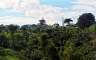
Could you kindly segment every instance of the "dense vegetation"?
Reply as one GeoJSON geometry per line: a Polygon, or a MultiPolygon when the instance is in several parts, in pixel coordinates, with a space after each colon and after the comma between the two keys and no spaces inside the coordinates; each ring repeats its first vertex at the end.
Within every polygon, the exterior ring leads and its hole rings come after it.
{"type": "Polygon", "coordinates": [[[50,26],[45,23],[45,20],[40,20],[40,23],[36,25],[35,24],[31,25],[25,25],[21,26],[15,25],[0,25],[0,60],[96,60],[96,25],[95,18],[91,13],[87,13],[83,15],[78,19],[78,20],[77,24],[72,24],[69,22],[73,20],[69,19],[71,18],[65,19],[64,23],[68,23],[67,24],[66,26],[59,26],[59,24],[55,24],[50,26]]]}

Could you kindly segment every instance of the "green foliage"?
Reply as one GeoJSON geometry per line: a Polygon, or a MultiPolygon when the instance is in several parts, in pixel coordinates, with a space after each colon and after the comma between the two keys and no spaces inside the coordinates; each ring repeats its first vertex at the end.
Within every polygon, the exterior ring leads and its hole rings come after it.
{"type": "Polygon", "coordinates": [[[82,14],[78,19],[78,23],[77,21],[78,28],[79,27],[83,29],[87,27],[89,27],[93,24],[95,23],[95,16],[91,13],[86,13],[82,14]]]}
{"type": "Polygon", "coordinates": [[[23,60],[19,55],[18,57],[18,53],[15,52],[15,51],[8,49],[0,48],[0,60],[23,60]]]}
{"type": "Polygon", "coordinates": [[[20,27],[13,25],[6,26],[2,25],[0,27],[1,28],[0,33],[0,47],[3,47],[1,48],[0,49],[0,60],[96,60],[95,55],[96,57],[96,32],[95,34],[96,30],[96,26],[95,24],[89,27],[90,28],[82,29],[72,26],[65,27],[61,26],[58,25],[58,27],[54,27],[46,25],[46,27],[38,25],[25,25],[21,27],[20,27]]]}

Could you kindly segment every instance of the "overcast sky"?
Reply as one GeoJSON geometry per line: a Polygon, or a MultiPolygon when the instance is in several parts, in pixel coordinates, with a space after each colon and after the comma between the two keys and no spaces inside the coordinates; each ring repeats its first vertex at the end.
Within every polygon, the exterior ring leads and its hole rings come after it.
{"type": "Polygon", "coordinates": [[[60,24],[62,23],[62,19],[65,18],[72,18],[74,20],[74,24],[77,20],[75,19],[79,18],[77,17],[83,13],[85,13],[89,12],[94,14],[95,16],[96,14],[96,0],[0,0],[0,24],[18,24],[20,25],[25,24],[29,24],[38,23],[38,20],[42,18],[43,17],[47,22],[47,24],[53,24],[58,22],[60,24]]]}

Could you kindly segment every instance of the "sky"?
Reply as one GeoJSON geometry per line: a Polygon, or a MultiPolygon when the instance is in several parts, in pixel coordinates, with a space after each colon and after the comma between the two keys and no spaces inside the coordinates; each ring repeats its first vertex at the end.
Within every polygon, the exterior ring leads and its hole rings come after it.
{"type": "Polygon", "coordinates": [[[29,24],[36,24],[39,22],[37,21],[43,18],[46,20],[47,24],[51,25],[55,23],[58,23],[62,25],[62,21],[67,18],[71,18],[73,19],[73,23],[76,23],[77,21],[77,19],[81,14],[86,13],[93,13],[96,17],[96,0],[0,0],[0,24],[16,24],[20,25],[29,24]]]}

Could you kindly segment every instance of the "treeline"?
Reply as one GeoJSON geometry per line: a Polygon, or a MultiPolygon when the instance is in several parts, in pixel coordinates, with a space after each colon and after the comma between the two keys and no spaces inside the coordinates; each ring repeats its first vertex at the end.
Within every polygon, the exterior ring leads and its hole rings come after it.
{"type": "Polygon", "coordinates": [[[84,13],[86,14],[82,14],[78,19],[78,22],[75,24],[71,24],[70,22],[74,21],[69,18],[64,20],[64,24],[66,24],[66,26],[59,26],[59,24],[49,25],[47,25],[45,20],[43,20],[43,19],[39,21],[40,23],[36,24],[19,26],[17,25],[0,25],[0,60],[96,60],[96,27],[95,16],[91,13],[84,13]]]}

